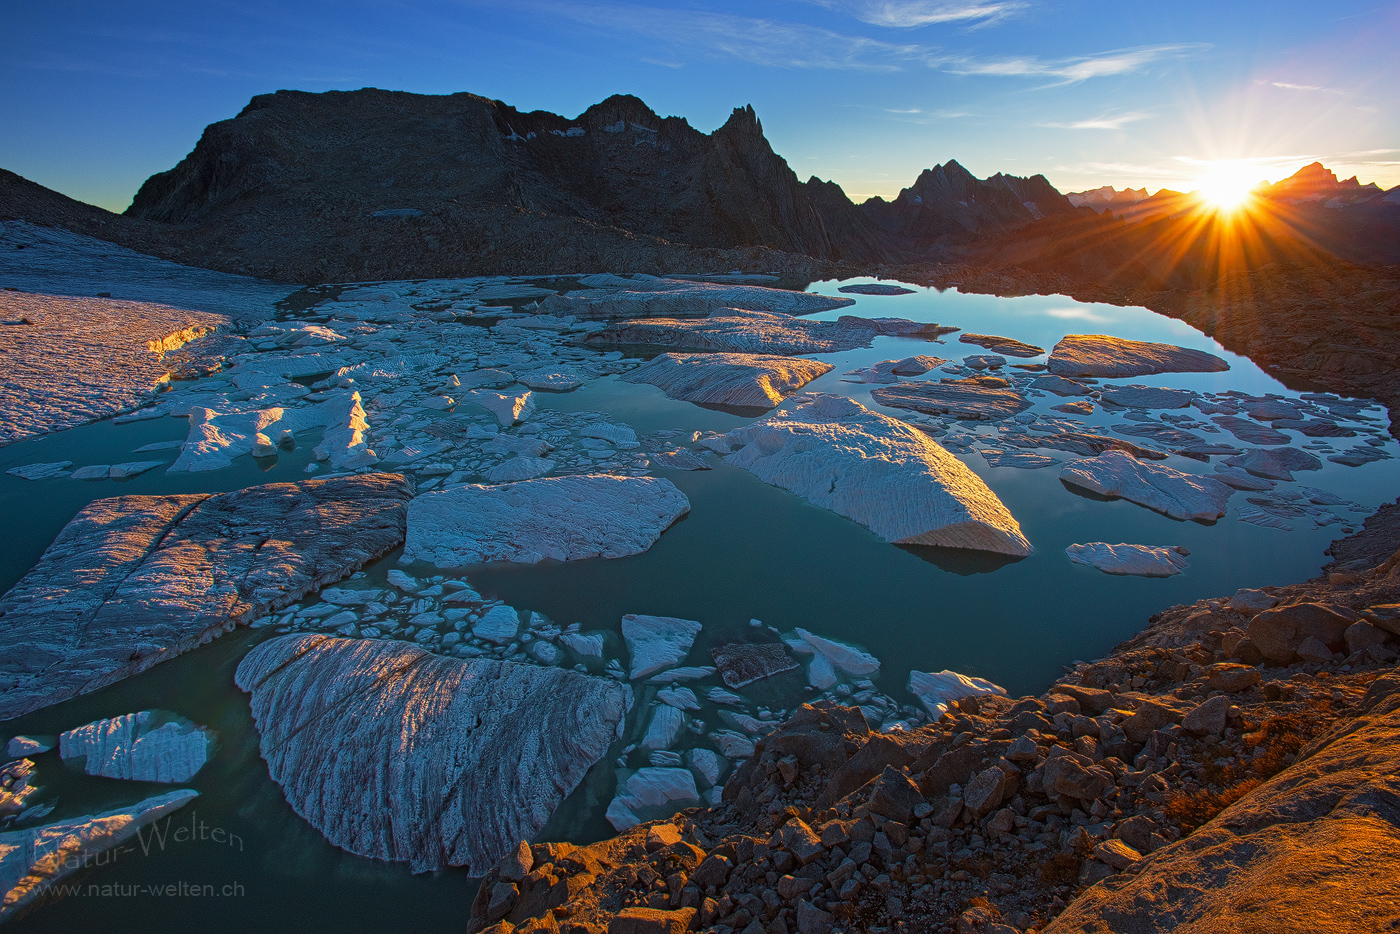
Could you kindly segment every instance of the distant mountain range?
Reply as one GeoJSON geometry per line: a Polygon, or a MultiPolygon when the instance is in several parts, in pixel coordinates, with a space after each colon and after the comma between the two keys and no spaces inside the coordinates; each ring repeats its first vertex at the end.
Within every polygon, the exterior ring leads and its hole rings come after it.
{"type": "MultiPolygon", "coordinates": [[[[1277,183],[1260,185],[1253,193],[1257,199],[1278,204],[1296,205],[1315,204],[1334,210],[1367,203],[1377,208],[1400,204],[1400,186],[1387,191],[1372,183],[1362,186],[1355,175],[1342,182],[1320,162],[1313,162],[1277,183]]],[[[1093,190],[1069,193],[1066,197],[1075,206],[1089,206],[1101,215],[1106,212],[1126,220],[1137,221],[1155,215],[1175,215],[1198,208],[1201,200],[1193,194],[1163,189],[1149,197],[1146,188],[1117,191],[1110,185],[1093,190]]]]}
{"type": "MultiPolygon", "coordinates": [[[[769,145],[753,108],[737,108],[723,126],[707,135],[676,117],[661,118],[634,96],[613,96],[572,119],[543,111],[523,113],[501,102],[465,93],[435,96],[368,89],[317,94],[289,91],[255,97],[235,118],[211,124],[185,160],[145,181],[124,216],[100,211],[0,170],[0,216],[72,229],[194,265],[302,282],[498,273],[702,270],[733,266],[791,272],[818,266],[870,267],[984,256],[1014,244],[1029,250],[1052,232],[1073,229],[1079,242],[1110,243],[1116,222],[1178,219],[1197,205],[1189,194],[1102,189],[1063,196],[1042,176],[977,178],[955,161],[926,170],[895,198],[854,204],[836,184],[812,178],[804,183],[769,145]]],[[[1322,230],[1321,247],[1349,259],[1395,262],[1400,258],[1400,210],[1397,193],[1342,181],[1316,163],[1261,194],[1322,230]]]]}

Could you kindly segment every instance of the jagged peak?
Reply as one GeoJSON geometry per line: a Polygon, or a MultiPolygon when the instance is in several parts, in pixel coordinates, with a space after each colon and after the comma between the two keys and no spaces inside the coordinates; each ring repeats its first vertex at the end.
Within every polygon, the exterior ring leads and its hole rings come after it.
{"type": "Polygon", "coordinates": [[[718,132],[729,133],[741,133],[762,136],[763,132],[761,123],[752,105],[748,104],[734,109],[727,121],[718,132]]]}

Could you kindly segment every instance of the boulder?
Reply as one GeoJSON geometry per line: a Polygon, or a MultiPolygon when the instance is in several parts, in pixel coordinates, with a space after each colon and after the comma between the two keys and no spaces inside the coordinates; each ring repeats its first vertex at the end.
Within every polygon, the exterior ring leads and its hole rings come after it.
{"type": "Polygon", "coordinates": [[[954,381],[904,383],[872,390],[871,399],[883,405],[933,414],[946,414],[961,419],[984,420],[997,420],[1009,418],[1031,407],[1031,402],[1013,389],[990,386],[974,380],[952,380],[954,381]]]}
{"type": "Polygon", "coordinates": [[[1006,773],[1000,768],[994,765],[976,774],[968,783],[963,793],[964,805],[974,815],[979,818],[987,814],[1002,802],[1007,783],[1006,773]]]}
{"type": "Polygon", "coordinates": [[[149,710],[95,722],[59,734],[60,755],[66,764],[81,768],[86,774],[128,780],[175,783],[188,782],[212,756],[213,737],[209,732],[184,718],[161,711],[149,710]]]}
{"type": "Polygon", "coordinates": [[[1174,372],[1217,372],[1229,370],[1229,364],[1213,354],[1162,343],[1142,342],[1101,335],[1066,335],[1052,350],[1047,369],[1052,374],[1070,377],[1120,378],[1174,372]]]}
{"type": "Polygon", "coordinates": [[[1260,611],[1250,620],[1247,630],[1250,639],[1268,661],[1281,665],[1291,664],[1297,648],[1306,638],[1312,637],[1327,646],[1343,643],[1346,630],[1361,617],[1347,607],[1308,602],[1260,611]]]}
{"type": "Polygon", "coordinates": [[[1182,729],[1198,735],[1219,735],[1224,732],[1229,708],[1232,702],[1222,694],[1208,699],[1186,713],[1181,722],[1182,729]]]}
{"type": "Polygon", "coordinates": [[[699,404],[771,409],[800,387],[833,368],[830,364],[813,360],[772,355],[729,353],[665,353],[621,376],[624,381],[655,385],[672,398],[699,404]]]}
{"type": "Polygon", "coordinates": [[[667,479],[594,474],[528,480],[500,485],[467,485],[417,496],[408,510],[407,533],[402,562],[427,561],[441,568],[499,561],[532,565],[546,559],[565,561],[596,557],[612,558],[645,552],[679,517],[689,511],[689,500],[667,479]]]}
{"type": "Polygon", "coordinates": [[[769,841],[770,847],[777,847],[789,851],[800,865],[806,865],[821,855],[824,849],[819,836],[800,818],[793,817],[774,833],[769,841]]]}
{"type": "Polygon", "coordinates": [[[411,485],[399,474],[378,474],[257,486],[230,493],[119,497],[92,502],[68,523],[38,563],[0,602],[0,719],[6,719],[106,686],[208,641],[233,628],[288,605],[324,585],[336,581],[402,543],[411,485]]]}
{"type": "Polygon", "coordinates": [[[1263,677],[1258,670],[1251,666],[1229,662],[1223,662],[1212,665],[1207,673],[1206,687],[1210,690],[1231,693],[1242,691],[1261,683],[1263,677]]]}
{"type": "Polygon", "coordinates": [[[668,617],[628,614],[622,618],[621,629],[631,656],[630,679],[637,680],[675,666],[684,660],[702,627],[699,622],[668,617]]]}
{"type": "Polygon", "coordinates": [[[1113,785],[1111,773],[1094,766],[1088,758],[1071,752],[1064,747],[1054,747],[1043,767],[1043,786],[1048,794],[1066,795],[1085,801],[1092,801],[1104,795],[1113,785]]]}
{"type": "Polygon", "coordinates": [[[1062,481],[1107,496],[1116,496],[1163,513],[1174,519],[1214,520],[1226,514],[1228,501],[1235,491],[1231,487],[1212,478],[1186,473],[1160,465],[1146,464],[1123,452],[1110,451],[1091,459],[1086,459],[1066,465],[1059,476],[1062,481]]]}
{"type": "Polygon", "coordinates": [[[81,816],[43,825],[0,833],[0,923],[13,920],[49,898],[62,896],[63,892],[54,890],[55,883],[72,873],[104,862],[98,855],[129,842],[140,830],[177,810],[199,796],[195,790],[182,789],[142,800],[138,803],[88,816],[81,816]]]}
{"type": "Polygon", "coordinates": [[[521,841],[535,836],[588,770],[622,734],[633,693],[615,681],[561,669],[489,660],[446,658],[400,641],[334,639],[316,635],[278,637],[255,647],[238,666],[234,681],[250,695],[262,755],[294,810],[336,845],[361,856],[409,863],[414,873],[461,865],[469,874],[482,875],[521,841]]]}
{"type": "Polygon", "coordinates": [[[1191,553],[1181,546],[1151,546],[1132,544],[1095,543],[1069,545],[1065,551],[1072,562],[1087,565],[1109,574],[1116,575],[1152,577],[1167,577],[1177,575],[1189,565],[1185,557],[1191,553]]]}
{"type": "Polygon", "coordinates": [[[1098,844],[1093,851],[1094,857],[1114,869],[1120,871],[1128,869],[1142,858],[1141,853],[1121,839],[1111,839],[1098,844]]]}
{"type": "Polygon", "coordinates": [[[970,355],[963,358],[963,365],[975,370],[993,369],[1002,367],[1006,365],[1005,357],[998,355],[970,355]]]}
{"type": "Polygon", "coordinates": [[[696,909],[690,907],[671,910],[636,907],[622,909],[608,921],[607,934],[685,934],[693,928],[696,909]]]}
{"type": "Polygon", "coordinates": [[[1017,523],[997,497],[969,468],[924,433],[902,422],[870,411],[851,399],[815,393],[790,410],[780,411],[721,437],[727,463],[750,471],[766,482],[790,490],[817,505],[859,522],[890,542],[990,551],[1020,557],[1033,551],[1017,523]]]}

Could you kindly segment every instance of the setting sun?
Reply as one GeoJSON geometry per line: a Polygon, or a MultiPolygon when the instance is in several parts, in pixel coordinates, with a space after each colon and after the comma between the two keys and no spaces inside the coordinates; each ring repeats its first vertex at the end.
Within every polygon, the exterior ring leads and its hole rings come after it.
{"type": "Polygon", "coordinates": [[[1239,209],[1250,197],[1253,191],[1261,182],[1253,166],[1234,163],[1223,163],[1212,167],[1199,181],[1198,192],[1208,205],[1220,211],[1233,211],[1239,209]]]}

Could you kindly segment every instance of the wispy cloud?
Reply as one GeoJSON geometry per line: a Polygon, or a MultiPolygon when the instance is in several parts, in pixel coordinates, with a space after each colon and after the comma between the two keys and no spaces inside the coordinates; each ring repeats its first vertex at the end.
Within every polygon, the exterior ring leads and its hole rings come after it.
{"type": "MultiPolygon", "coordinates": [[[[1053,78],[1052,85],[1078,83],[1096,77],[1129,74],[1164,59],[1186,55],[1202,46],[1168,45],[1117,50],[1062,59],[1043,59],[1031,56],[992,59],[947,52],[926,44],[889,42],[858,35],[849,35],[804,23],[699,10],[674,10],[634,3],[591,2],[587,0],[515,0],[513,6],[529,5],[542,12],[609,32],[638,34],[666,47],[665,53],[649,56],[649,63],[673,63],[688,56],[729,57],[760,65],[783,68],[894,71],[920,64],[958,75],[1053,78]]],[[[942,15],[946,21],[972,21],[1007,14],[1025,5],[1011,0],[809,0],[823,5],[865,10],[872,21],[881,16],[892,25],[942,15]]]]}
{"type": "Polygon", "coordinates": [[[1058,79],[1057,84],[1079,83],[1092,78],[1127,74],[1140,71],[1152,64],[1166,59],[1186,56],[1204,47],[1199,45],[1161,45],[1111,51],[1092,55],[1050,60],[1033,57],[1015,57],[995,59],[979,59],[964,57],[937,58],[930,61],[930,65],[955,74],[967,75],[1048,77],[1058,79]]]}
{"type": "Polygon", "coordinates": [[[899,0],[808,0],[827,8],[844,12],[865,23],[885,27],[906,29],[946,23],[970,23],[990,26],[1026,8],[1030,4],[1015,0],[899,0]]]}
{"type": "Polygon", "coordinates": [[[1089,119],[1071,122],[1049,122],[1037,124],[1038,127],[1082,130],[1119,130],[1126,124],[1152,118],[1154,114],[1139,112],[1131,112],[1112,116],[1104,115],[1089,119]]]}
{"type": "Polygon", "coordinates": [[[850,36],[804,24],[702,11],[682,11],[639,5],[597,4],[568,2],[539,4],[549,12],[587,25],[646,36],[677,49],[710,56],[724,56],[773,67],[892,71],[927,54],[928,50],[919,45],[890,43],[861,36],[850,36]]]}

